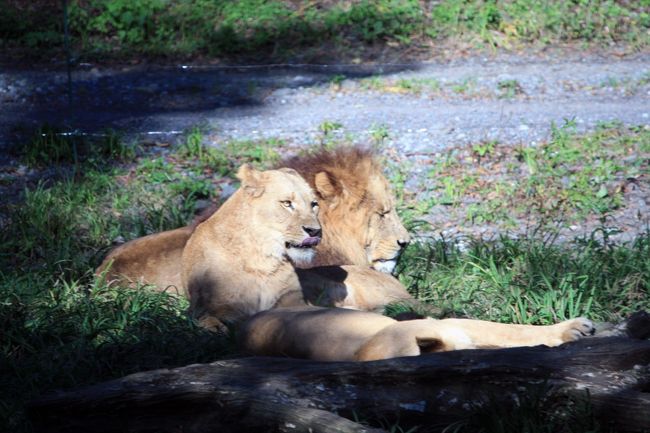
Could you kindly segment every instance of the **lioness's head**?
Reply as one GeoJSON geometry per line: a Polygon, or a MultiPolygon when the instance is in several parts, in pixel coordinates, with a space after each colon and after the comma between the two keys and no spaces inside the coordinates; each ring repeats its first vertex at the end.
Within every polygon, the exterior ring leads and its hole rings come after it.
{"type": "Polygon", "coordinates": [[[308,265],[314,260],[315,248],[321,241],[321,226],[318,219],[319,206],[315,194],[305,180],[294,169],[282,168],[277,170],[259,171],[248,165],[243,165],[238,171],[237,176],[241,182],[241,189],[251,204],[249,208],[251,215],[241,215],[252,220],[254,230],[260,230],[260,242],[270,240],[272,245],[270,253],[287,257],[295,264],[302,266],[308,265]]]}
{"type": "Polygon", "coordinates": [[[315,190],[321,207],[320,219],[323,225],[324,234],[323,243],[318,249],[317,264],[346,264],[363,265],[370,264],[374,269],[391,274],[403,249],[410,241],[410,237],[397,215],[393,195],[379,164],[370,151],[357,148],[342,148],[333,152],[329,151],[301,157],[288,161],[285,165],[297,169],[315,190]]]}

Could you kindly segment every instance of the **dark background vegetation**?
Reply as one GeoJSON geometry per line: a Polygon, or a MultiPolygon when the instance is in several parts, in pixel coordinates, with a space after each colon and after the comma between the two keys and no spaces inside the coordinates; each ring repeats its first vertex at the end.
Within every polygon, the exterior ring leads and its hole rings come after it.
{"type": "MultiPolygon", "coordinates": [[[[335,56],[374,58],[389,52],[395,55],[428,56],[437,51],[442,43],[461,43],[473,48],[484,47],[515,48],[525,43],[540,47],[558,43],[621,44],[636,49],[647,46],[650,36],[646,31],[650,24],[649,0],[629,1],[576,0],[561,1],[511,0],[507,1],[447,0],[433,2],[410,0],[345,1],[255,0],[230,1],[214,0],[70,0],[68,10],[73,49],[78,57],[86,59],[131,58],[142,56],[161,59],[198,58],[316,60],[335,56]]],[[[42,0],[33,1],[1,0],[0,7],[0,38],[3,49],[13,49],[13,55],[61,57],[64,37],[62,1],[42,0]]]]}

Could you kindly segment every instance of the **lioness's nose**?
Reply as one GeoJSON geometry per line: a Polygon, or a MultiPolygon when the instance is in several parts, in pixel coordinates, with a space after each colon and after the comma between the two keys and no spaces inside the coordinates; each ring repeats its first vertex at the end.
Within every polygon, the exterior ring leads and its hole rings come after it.
{"type": "Polygon", "coordinates": [[[410,238],[407,238],[403,239],[398,239],[397,241],[398,245],[402,248],[405,248],[410,242],[410,238]]]}
{"type": "Polygon", "coordinates": [[[316,228],[317,227],[312,227],[302,226],[303,230],[311,237],[321,237],[322,231],[320,227],[316,228]]]}

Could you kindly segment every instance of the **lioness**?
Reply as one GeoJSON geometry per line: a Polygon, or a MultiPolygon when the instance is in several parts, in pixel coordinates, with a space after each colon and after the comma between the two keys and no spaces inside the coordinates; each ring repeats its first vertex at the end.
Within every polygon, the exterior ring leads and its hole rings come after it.
{"type": "MultiPolygon", "coordinates": [[[[307,156],[293,158],[280,164],[299,172],[315,190],[320,203],[320,218],[325,238],[317,248],[316,260],[310,266],[339,265],[371,265],[374,269],[391,273],[402,250],[410,239],[395,210],[393,197],[379,163],[368,150],[348,147],[332,151],[323,151],[307,156]]],[[[182,250],[194,230],[194,225],[151,235],[133,240],[111,251],[97,270],[97,274],[105,273],[108,281],[115,280],[128,284],[136,282],[152,284],[162,291],[170,286],[183,293],[181,278],[181,260],[182,250]]],[[[392,279],[375,276],[367,286],[370,290],[378,291],[381,286],[397,287],[392,279]]]]}
{"type": "MultiPolygon", "coordinates": [[[[182,254],[182,282],[189,296],[191,312],[206,327],[220,326],[223,322],[231,322],[274,307],[283,296],[299,287],[300,282],[293,265],[307,265],[313,260],[315,253],[314,249],[321,241],[321,227],[317,217],[319,209],[315,194],[306,182],[295,170],[286,168],[261,172],[244,164],[237,173],[242,185],[214,214],[196,228],[187,242],[182,254]]],[[[304,300],[298,297],[295,302],[304,305],[304,300]]]]}
{"type": "Polygon", "coordinates": [[[301,307],[297,308],[280,308],[262,312],[255,315],[244,325],[240,337],[243,348],[252,355],[286,356],[323,361],[367,361],[406,356],[415,356],[424,353],[463,349],[508,347],[538,345],[556,346],[594,333],[594,327],[589,320],[582,318],[573,319],[549,326],[513,325],[466,319],[424,319],[398,322],[393,319],[375,313],[336,308],[301,307]]]}

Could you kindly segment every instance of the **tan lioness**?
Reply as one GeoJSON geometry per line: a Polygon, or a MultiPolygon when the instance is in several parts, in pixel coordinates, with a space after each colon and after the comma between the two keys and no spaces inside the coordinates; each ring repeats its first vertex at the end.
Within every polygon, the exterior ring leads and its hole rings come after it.
{"type": "MultiPolygon", "coordinates": [[[[343,265],[369,266],[384,272],[392,272],[402,250],[410,239],[396,212],[392,193],[379,163],[369,150],[348,147],[332,151],[323,151],[286,160],[280,165],[296,169],[315,191],[320,204],[320,220],[324,231],[323,242],[316,247],[317,254],[310,266],[343,265]]],[[[160,290],[171,288],[183,293],[181,278],[181,257],[183,248],[194,230],[194,225],[151,235],[133,240],[111,251],[97,270],[98,275],[105,272],[107,281],[118,281],[122,284],[146,283],[154,285],[160,290]]],[[[366,285],[355,284],[357,296],[362,296],[365,287],[371,292],[378,293],[383,285],[389,287],[386,296],[392,298],[396,283],[392,278],[375,275],[362,271],[366,285]]],[[[336,285],[336,281],[320,281],[321,285],[336,285]]],[[[408,296],[405,290],[401,288],[402,295],[408,296]]],[[[350,267],[347,272],[355,273],[350,267]]],[[[322,272],[320,278],[327,278],[322,272]]]]}
{"type": "MultiPolygon", "coordinates": [[[[307,265],[313,260],[316,246],[321,241],[321,228],[318,218],[318,203],[312,190],[300,175],[292,169],[260,171],[244,164],[237,173],[242,185],[213,215],[195,229],[184,248],[182,256],[182,282],[189,296],[192,314],[204,325],[209,327],[218,326],[223,322],[235,321],[275,306],[282,297],[300,286],[299,278],[294,269],[294,265],[307,265]]],[[[299,298],[295,301],[304,305],[304,300],[299,298]]]]}
{"type": "Polygon", "coordinates": [[[262,312],[249,319],[242,329],[240,337],[244,350],[253,355],[285,356],[323,361],[370,361],[405,356],[414,356],[426,353],[462,349],[511,347],[539,345],[556,346],[594,333],[594,327],[588,319],[579,318],[548,326],[515,325],[465,319],[424,319],[398,322],[381,314],[336,308],[300,307],[296,308],[280,308],[262,312]]]}

